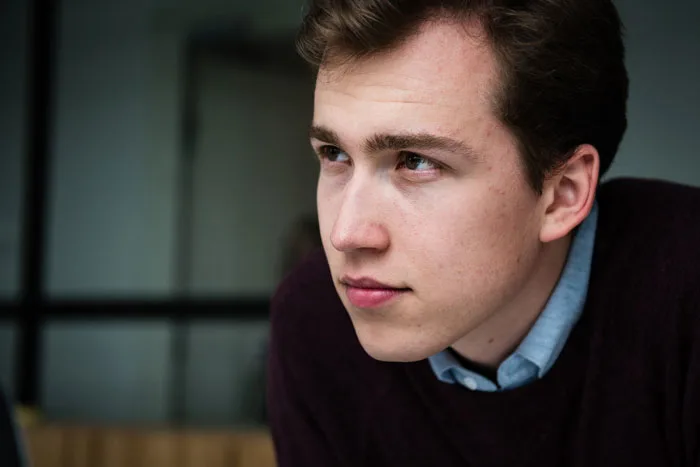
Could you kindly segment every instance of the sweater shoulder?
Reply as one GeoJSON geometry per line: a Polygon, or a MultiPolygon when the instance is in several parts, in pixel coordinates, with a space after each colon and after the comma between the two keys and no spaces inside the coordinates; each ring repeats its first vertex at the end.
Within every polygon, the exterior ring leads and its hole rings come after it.
{"type": "Polygon", "coordinates": [[[696,286],[700,277],[700,247],[700,188],[666,181],[624,178],[604,183],[599,191],[600,217],[597,237],[604,246],[614,246],[618,257],[632,260],[632,264],[644,263],[657,273],[666,272],[655,278],[663,282],[665,278],[680,284],[696,286]]]}
{"type": "MultiPolygon", "coordinates": [[[[621,179],[604,184],[600,192],[599,234],[596,241],[599,260],[592,273],[589,295],[593,292],[597,318],[607,342],[602,360],[612,368],[616,379],[625,378],[625,387],[653,388],[654,397],[661,399],[666,410],[665,416],[681,435],[672,448],[693,463],[700,459],[700,239],[700,188],[665,181],[621,179]]],[[[623,395],[628,402],[635,390],[623,395]]]]}
{"type": "Polygon", "coordinates": [[[612,227],[612,235],[627,236],[626,240],[636,240],[640,243],[654,240],[662,245],[673,244],[679,248],[690,247],[697,251],[698,232],[700,234],[700,188],[668,181],[630,178],[618,178],[602,184],[598,196],[603,214],[604,227],[612,227]]]}
{"type": "Polygon", "coordinates": [[[596,303],[607,303],[616,309],[614,322],[631,331],[645,329],[644,333],[658,339],[697,339],[700,322],[699,286],[700,276],[700,188],[665,181],[623,178],[604,183],[601,187],[598,198],[600,208],[594,260],[589,294],[597,295],[596,303]]]}

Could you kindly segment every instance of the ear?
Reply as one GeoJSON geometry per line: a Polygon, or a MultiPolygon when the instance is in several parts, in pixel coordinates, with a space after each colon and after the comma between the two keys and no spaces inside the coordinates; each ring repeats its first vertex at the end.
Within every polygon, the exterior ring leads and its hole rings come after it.
{"type": "Polygon", "coordinates": [[[554,241],[566,236],[584,221],[590,212],[594,203],[597,188],[600,164],[599,154],[593,146],[587,144],[577,147],[574,153],[565,164],[545,179],[542,199],[545,203],[544,207],[545,211],[542,226],[540,232],[540,240],[545,243],[554,241]]]}

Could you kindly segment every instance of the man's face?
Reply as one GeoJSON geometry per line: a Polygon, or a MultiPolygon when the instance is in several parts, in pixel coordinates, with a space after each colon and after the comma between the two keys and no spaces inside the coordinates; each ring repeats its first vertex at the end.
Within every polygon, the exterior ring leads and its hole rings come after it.
{"type": "Polygon", "coordinates": [[[493,100],[498,81],[496,61],[477,25],[469,28],[447,24],[429,24],[419,34],[395,51],[359,61],[321,69],[316,86],[312,144],[321,158],[317,197],[321,236],[337,291],[348,311],[362,346],[375,359],[393,361],[421,360],[457,342],[515,301],[536,266],[540,244],[538,237],[542,219],[539,198],[528,184],[514,138],[496,117],[493,100]]]}

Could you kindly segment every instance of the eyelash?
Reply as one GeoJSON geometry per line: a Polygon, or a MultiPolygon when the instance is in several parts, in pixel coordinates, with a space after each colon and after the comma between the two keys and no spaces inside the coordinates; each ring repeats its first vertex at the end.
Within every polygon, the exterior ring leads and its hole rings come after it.
{"type": "MultiPolygon", "coordinates": [[[[413,152],[401,151],[397,168],[406,168],[406,158],[411,157],[417,157],[432,165],[437,170],[445,169],[443,165],[427,157],[413,152]]],[[[335,146],[325,145],[318,148],[318,154],[321,159],[328,160],[331,151],[336,154],[339,153],[345,153],[341,149],[335,146]]],[[[412,172],[427,172],[424,170],[412,170],[408,169],[412,172]]],[[[328,161],[331,163],[335,163],[337,161],[328,161]]]]}

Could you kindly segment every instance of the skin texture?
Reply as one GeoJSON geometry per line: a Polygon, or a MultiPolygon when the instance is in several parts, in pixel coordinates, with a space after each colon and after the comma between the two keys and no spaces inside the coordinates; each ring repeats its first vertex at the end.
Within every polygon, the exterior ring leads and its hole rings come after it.
{"type": "Polygon", "coordinates": [[[323,244],[337,291],[349,314],[361,345],[372,358],[388,361],[418,361],[450,346],[471,361],[495,368],[519,343],[541,312],[558,279],[566,259],[573,229],[584,219],[592,207],[598,176],[599,159],[595,148],[586,144],[576,149],[568,163],[546,180],[543,194],[536,194],[528,183],[513,134],[498,120],[494,103],[499,80],[497,63],[478,23],[464,25],[438,21],[424,24],[419,33],[393,51],[358,60],[322,66],[317,81],[311,141],[321,163],[317,194],[319,221],[323,244]],[[370,278],[405,291],[380,307],[360,308],[350,303],[345,278],[370,278]]]}

